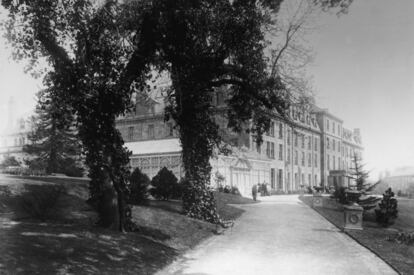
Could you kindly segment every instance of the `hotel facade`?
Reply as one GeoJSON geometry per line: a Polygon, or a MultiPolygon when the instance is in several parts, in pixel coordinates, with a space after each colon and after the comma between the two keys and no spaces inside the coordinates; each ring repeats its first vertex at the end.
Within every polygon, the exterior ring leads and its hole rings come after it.
{"type": "MultiPolygon", "coordinates": [[[[232,154],[226,156],[216,152],[210,161],[212,168],[211,184],[216,187],[215,176],[218,173],[224,176],[225,180],[222,184],[232,186],[236,186],[243,195],[250,195],[252,185],[259,183],[267,183],[274,192],[295,192],[307,186],[328,186],[328,177],[330,173],[340,170],[347,173],[352,165],[351,159],[354,154],[361,156],[363,149],[359,129],[349,130],[343,127],[343,121],[332,114],[326,109],[321,109],[315,106],[307,110],[299,107],[291,107],[286,118],[276,114],[272,115],[272,122],[269,131],[264,135],[262,144],[258,147],[253,136],[245,133],[237,134],[228,130],[225,115],[224,94],[217,93],[213,100],[217,110],[216,121],[220,128],[223,138],[232,147],[232,154]]],[[[184,175],[181,159],[181,147],[173,121],[164,121],[164,100],[162,96],[156,97],[144,100],[138,100],[134,111],[117,120],[117,126],[123,137],[127,148],[132,151],[131,162],[132,169],[138,167],[151,178],[156,175],[162,167],[167,167],[179,178],[184,175]]]]}
{"type": "MultiPolygon", "coordinates": [[[[328,186],[328,175],[339,172],[346,174],[352,166],[352,156],[356,155],[361,156],[363,149],[359,129],[349,130],[343,127],[343,120],[333,115],[326,109],[321,109],[315,106],[307,109],[300,107],[290,107],[286,117],[275,114],[271,115],[272,121],[270,129],[263,137],[263,142],[259,147],[251,134],[231,132],[227,127],[225,98],[223,92],[218,92],[213,99],[217,111],[216,120],[223,138],[231,147],[232,153],[226,156],[216,152],[210,161],[212,168],[211,184],[216,187],[215,176],[218,173],[224,176],[225,180],[222,184],[237,187],[243,195],[249,195],[254,184],[261,183],[267,183],[273,191],[286,193],[297,191],[307,186],[328,186]]],[[[159,95],[144,99],[137,99],[134,110],[126,115],[117,119],[116,124],[123,137],[126,146],[132,153],[130,163],[132,169],[138,167],[151,178],[156,175],[161,168],[166,167],[171,170],[180,179],[184,174],[181,158],[181,146],[173,121],[164,121],[164,97],[159,95]]],[[[14,156],[23,163],[28,156],[22,151],[22,146],[28,143],[27,135],[30,131],[28,120],[21,119],[10,127],[8,132],[0,137],[0,161],[7,156],[14,156]]]]}

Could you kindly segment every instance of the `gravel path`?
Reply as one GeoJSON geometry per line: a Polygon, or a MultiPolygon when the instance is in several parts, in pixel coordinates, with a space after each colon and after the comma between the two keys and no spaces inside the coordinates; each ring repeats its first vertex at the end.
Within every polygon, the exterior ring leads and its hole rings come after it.
{"type": "Polygon", "coordinates": [[[213,237],[187,253],[177,261],[157,274],[193,274],[204,275],[235,274],[239,275],[246,274],[260,275],[265,274],[362,274],[396,274],[394,270],[379,258],[368,250],[357,243],[299,200],[296,196],[276,196],[261,198],[262,202],[257,204],[239,206],[246,211],[233,227],[220,236],[213,237]]]}

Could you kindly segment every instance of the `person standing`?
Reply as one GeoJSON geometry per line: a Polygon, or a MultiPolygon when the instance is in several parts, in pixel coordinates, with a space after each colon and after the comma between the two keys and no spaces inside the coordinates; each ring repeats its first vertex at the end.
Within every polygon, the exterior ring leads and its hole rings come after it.
{"type": "Polygon", "coordinates": [[[252,196],[254,201],[256,201],[257,195],[258,189],[257,191],[257,186],[255,183],[252,188],[252,196]]]}

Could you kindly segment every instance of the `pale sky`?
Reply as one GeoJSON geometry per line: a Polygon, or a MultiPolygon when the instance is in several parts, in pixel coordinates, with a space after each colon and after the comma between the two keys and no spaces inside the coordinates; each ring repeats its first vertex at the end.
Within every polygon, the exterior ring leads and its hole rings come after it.
{"type": "Polygon", "coordinates": [[[373,169],[373,174],[378,171],[386,169],[392,170],[399,166],[414,166],[414,18],[411,14],[414,10],[414,1],[410,0],[391,1],[387,0],[354,0],[348,14],[340,17],[325,15],[322,21],[324,25],[314,35],[312,41],[316,56],[315,61],[308,71],[314,78],[314,83],[317,94],[317,102],[344,120],[344,126],[348,128],[360,128],[365,149],[364,156],[368,168],[373,169]]]}
{"type": "MultiPolygon", "coordinates": [[[[414,94],[414,18],[411,14],[414,10],[414,0],[391,1],[387,0],[354,0],[348,14],[340,17],[325,14],[319,19],[321,27],[314,31],[310,40],[316,55],[314,63],[308,68],[308,72],[313,76],[317,103],[322,107],[328,108],[332,113],[343,119],[345,128],[360,128],[365,149],[364,158],[368,168],[372,169],[372,176],[376,176],[377,172],[385,169],[392,170],[399,166],[414,166],[414,94]]],[[[34,95],[40,86],[40,80],[34,80],[23,72],[22,66],[17,64],[12,60],[8,60],[9,52],[5,49],[4,40],[0,37],[0,131],[6,122],[6,107],[11,94],[17,103],[15,110],[18,115],[29,112],[35,105],[34,95]]]]}

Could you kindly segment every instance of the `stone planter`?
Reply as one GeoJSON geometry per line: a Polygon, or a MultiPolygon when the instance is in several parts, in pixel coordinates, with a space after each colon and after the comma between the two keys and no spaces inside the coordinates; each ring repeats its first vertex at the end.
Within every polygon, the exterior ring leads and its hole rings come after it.
{"type": "Polygon", "coordinates": [[[323,198],[321,194],[319,193],[315,193],[313,196],[313,202],[312,200],[313,206],[314,207],[323,207],[323,198]]]}
{"type": "Polygon", "coordinates": [[[363,208],[357,204],[353,204],[351,205],[345,205],[344,208],[344,229],[358,230],[362,230],[363,229],[362,224],[362,220],[363,208]]]}

